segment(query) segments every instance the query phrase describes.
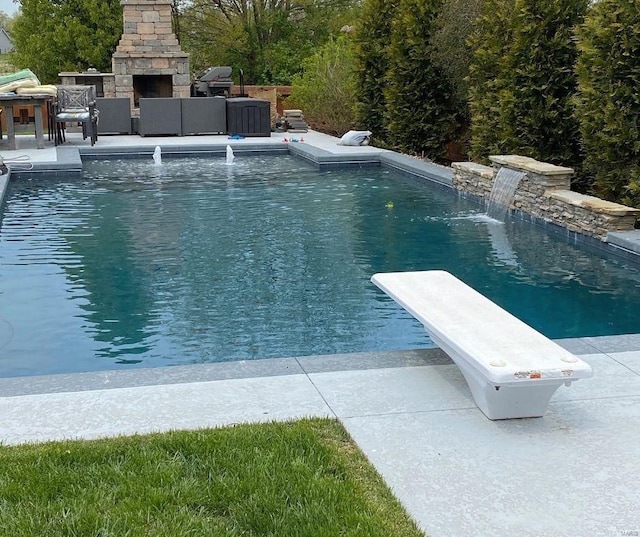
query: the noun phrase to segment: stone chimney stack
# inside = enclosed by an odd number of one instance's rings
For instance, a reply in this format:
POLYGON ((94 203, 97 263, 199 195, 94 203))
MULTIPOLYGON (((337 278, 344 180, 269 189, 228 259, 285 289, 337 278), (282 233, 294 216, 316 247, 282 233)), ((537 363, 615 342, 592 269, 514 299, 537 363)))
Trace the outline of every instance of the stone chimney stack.
POLYGON ((137 108, 139 97, 189 97, 191 80, 188 54, 183 52, 172 29, 171 0, 120 0, 123 10, 123 33, 112 59, 112 68, 115 79, 116 97, 127 97, 131 99, 132 107, 137 108))

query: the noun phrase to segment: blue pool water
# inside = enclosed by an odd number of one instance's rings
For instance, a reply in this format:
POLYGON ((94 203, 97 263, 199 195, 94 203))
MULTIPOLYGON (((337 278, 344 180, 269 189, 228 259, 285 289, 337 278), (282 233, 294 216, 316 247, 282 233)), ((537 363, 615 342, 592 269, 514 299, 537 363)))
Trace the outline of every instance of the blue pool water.
POLYGON ((12 180, 0 228, 0 377, 304 355, 415 348, 431 345, 421 326, 368 282, 374 272, 445 268, 551 338, 640 332, 640 273, 637 267, 521 221, 491 222, 482 216, 482 208, 444 188, 383 169, 346 169, 320 172, 303 161, 281 156, 237 157, 234 166, 226 166, 223 158, 166 159, 157 167, 152 159, 86 162, 85 180, 12 180))

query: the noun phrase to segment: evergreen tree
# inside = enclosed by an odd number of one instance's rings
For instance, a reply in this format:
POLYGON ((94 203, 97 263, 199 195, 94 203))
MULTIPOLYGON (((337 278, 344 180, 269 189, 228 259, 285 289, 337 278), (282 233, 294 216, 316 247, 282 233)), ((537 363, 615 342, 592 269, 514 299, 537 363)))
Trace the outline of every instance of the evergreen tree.
POLYGON ((579 90, 576 107, 585 149, 585 169, 595 179, 594 190, 597 195, 603 198, 640 207, 640 5, 637 0, 601 0, 592 7, 578 33, 578 39, 580 54, 576 69, 578 74, 579 90))
POLYGON ((386 84, 386 78, 389 67, 388 50, 391 33, 391 23, 397 4, 396 0, 364 0, 356 30, 356 70, 358 89, 358 102, 356 106, 356 125, 359 130, 370 130, 373 134, 373 140, 376 145, 385 145, 388 139, 388 133, 386 121, 386 102, 384 92, 386 84))
POLYGON ((510 48, 513 82, 513 97, 504 111, 506 121, 515 129, 514 151, 544 161, 559 165, 577 166, 581 161, 579 128, 575 117, 573 100, 577 90, 577 79, 574 72, 577 56, 574 34, 575 27, 583 21, 589 0, 516 0, 516 8, 514 12, 514 39, 510 48))
POLYGON ((389 69, 385 93, 390 141, 393 147, 405 153, 422 154, 434 160, 442 160, 446 153, 446 144, 452 137, 456 122, 452 99, 452 89, 443 72, 434 60, 431 39, 442 0, 400 0, 392 24, 392 33, 389 51, 389 69))
POLYGON ((573 69, 578 55, 572 33, 583 18, 589 0, 487 0, 484 11, 472 40, 475 51, 471 69, 472 154, 474 158, 486 158, 489 154, 514 153, 561 165, 578 165, 581 159, 579 129, 574 117, 573 100, 578 85, 573 69))
POLYGON ((475 30, 470 37, 469 44, 473 51, 472 61, 470 65, 469 88, 471 119, 471 136, 470 155, 474 160, 485 161, 488 155, 505 153, 505 140, 504 131, 507 125, 502 126, 502 102, 507 100, 510 82, 505 75, 511 69, 506 58, 512 38, 513 31, 511 22, 514 0, 485 0, 481 15, 477 21, 475 30))

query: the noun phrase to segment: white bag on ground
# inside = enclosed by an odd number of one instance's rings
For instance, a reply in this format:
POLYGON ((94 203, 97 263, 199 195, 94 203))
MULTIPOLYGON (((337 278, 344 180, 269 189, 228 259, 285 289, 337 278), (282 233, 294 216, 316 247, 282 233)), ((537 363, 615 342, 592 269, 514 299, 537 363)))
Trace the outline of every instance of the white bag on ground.
POLYGON ((342 136, 340 140, 337 144, 347 146, 359 146, 368 145, 372 134, 370 131, 357 131, 351 130, 346 133, 342 136))

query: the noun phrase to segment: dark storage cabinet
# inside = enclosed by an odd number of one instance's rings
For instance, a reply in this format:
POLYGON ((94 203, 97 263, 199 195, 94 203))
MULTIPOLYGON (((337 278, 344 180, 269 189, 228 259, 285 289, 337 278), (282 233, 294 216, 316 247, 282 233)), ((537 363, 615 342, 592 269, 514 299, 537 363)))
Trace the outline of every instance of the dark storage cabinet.
POLYGON ((270 121, 270 101, 260 99, 246 98, 232 98, 226 100, 227 122, 227 132, 231 135, 239 135, 251 137, 256 137, 260 136, 269 137, 271 132, 270 121))
POLYGON ((181 111, 181 98, 139 98, 140 111, 140 115, 138 131, 141 136, 168 135, 180 136, 182 134, 181 111))
POLYGON ((181 106, 182 122, 182 135, 201 134, 221 134, 226 133, 226 103, 224 97, 194 97, 192 98, 183 98, 181 106))
POLYGON ((129 98, 102 98, 98 97, 96 100, 96 108, 99 112, 98 125, 98 135, 109 134, 131 134, 132 130, 131 111, 131 102, 129 98))

